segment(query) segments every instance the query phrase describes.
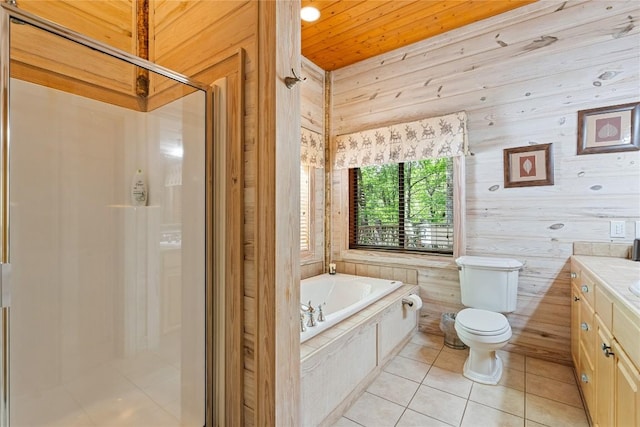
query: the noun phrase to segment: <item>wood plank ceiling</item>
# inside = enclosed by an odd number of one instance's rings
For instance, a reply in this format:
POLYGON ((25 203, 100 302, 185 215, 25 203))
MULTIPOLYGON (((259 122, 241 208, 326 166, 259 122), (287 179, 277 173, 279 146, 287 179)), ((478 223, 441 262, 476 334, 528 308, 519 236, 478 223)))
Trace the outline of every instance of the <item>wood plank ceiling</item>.
POLYGON ((331 71, 410 44, 536 1, 537 0, 420 0, 416 1, 398 0, 302 0, 302 6, 313 6, 320 10, 321 15, 318 21, 310 23, 302 21, 302 54, 317 65, 327 71, 331 71))

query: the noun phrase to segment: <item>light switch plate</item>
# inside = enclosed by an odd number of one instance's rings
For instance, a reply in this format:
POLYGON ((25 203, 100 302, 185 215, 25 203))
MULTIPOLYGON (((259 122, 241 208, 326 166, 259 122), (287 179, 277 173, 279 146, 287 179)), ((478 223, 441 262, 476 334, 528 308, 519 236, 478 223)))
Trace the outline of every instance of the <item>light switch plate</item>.
POLYGON ((615 238, 624 238, 626 233, 625 232, 625 221, 611 221, 610 224, 610 237, 615 238))
POLYGON ((640 239, 640 221, 635 221, 635 238, 640 239))

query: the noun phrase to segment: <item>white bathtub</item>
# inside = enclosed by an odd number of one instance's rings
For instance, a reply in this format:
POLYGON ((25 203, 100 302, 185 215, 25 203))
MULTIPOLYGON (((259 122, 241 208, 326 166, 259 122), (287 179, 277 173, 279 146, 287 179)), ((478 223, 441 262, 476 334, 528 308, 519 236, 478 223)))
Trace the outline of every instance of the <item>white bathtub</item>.
MULTIPOLYGON (((338 273, 334 275, 325 274, 301 280, 300 291, 301 304, 307 304, 311 303, 316 310, 315 314, 317 319, 319 305, 322 304, 325 322, 318 322, 316 327, 307 327, 305 332, 301 332, 301 343, 311 338, 321 332, 352 315, 403 285, 402 281, 393 281, 338 273)), ((309 315, 305 314, 305 325, 309 315)))

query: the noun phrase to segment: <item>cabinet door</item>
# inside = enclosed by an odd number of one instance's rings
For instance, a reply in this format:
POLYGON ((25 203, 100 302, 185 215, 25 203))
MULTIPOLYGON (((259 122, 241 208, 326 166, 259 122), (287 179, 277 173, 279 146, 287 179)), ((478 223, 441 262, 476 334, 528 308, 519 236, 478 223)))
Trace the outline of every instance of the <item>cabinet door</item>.
POLYGON ((572 286, 571 305, 571 352, 574 365, 577 370, 579 366, 579 358, 580 314, 580 293, 577 285, 573 284, 572 286))
POLYGON ((605 427, 614 425, 614 384, 615 356, 611 347, 613 343, 613 339, 610 332, 606 327, 598 315, 596 315, 597 333, 596 345, 595 368, 596 381, 597 387, 595 388, 596 398, 596 405, 595 412, 592 412, 592 417, 595 421, 595 425, 605 427))
POLYGON ((636 427, 640 425, 640 390, 640 374, 636 368, 632 365, 628 357, 614 340, 614 345, 613 350, 616 354, 615 371, 614 412, 615 424, 621 427, 636 427))

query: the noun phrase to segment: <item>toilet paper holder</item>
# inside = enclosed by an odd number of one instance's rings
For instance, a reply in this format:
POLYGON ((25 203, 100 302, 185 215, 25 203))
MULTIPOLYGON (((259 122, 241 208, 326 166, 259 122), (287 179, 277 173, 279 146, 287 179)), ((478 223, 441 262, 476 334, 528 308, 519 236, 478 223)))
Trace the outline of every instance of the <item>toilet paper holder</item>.
POLYGON ((414 303, 413 301, 407 298, 403 298, 402 300, 402 304, 404 305, 408 305, 409 307, 413 307, 414 303))

